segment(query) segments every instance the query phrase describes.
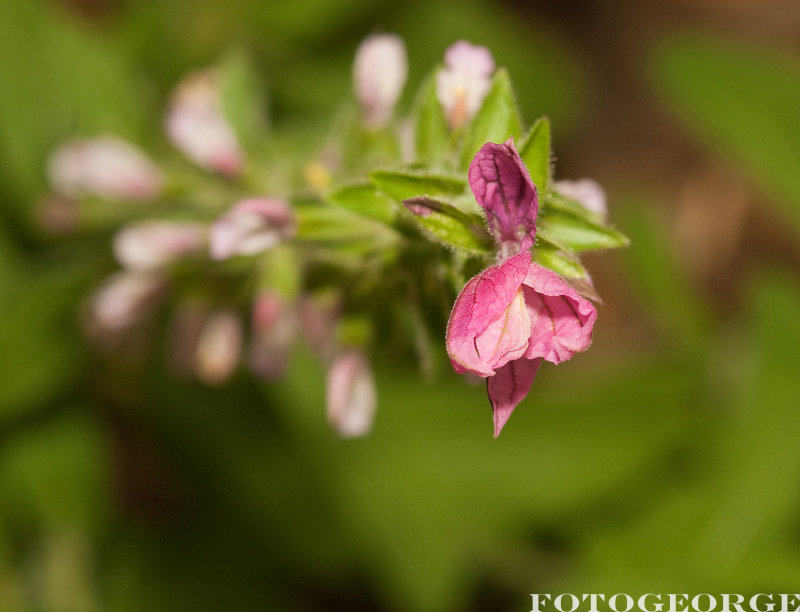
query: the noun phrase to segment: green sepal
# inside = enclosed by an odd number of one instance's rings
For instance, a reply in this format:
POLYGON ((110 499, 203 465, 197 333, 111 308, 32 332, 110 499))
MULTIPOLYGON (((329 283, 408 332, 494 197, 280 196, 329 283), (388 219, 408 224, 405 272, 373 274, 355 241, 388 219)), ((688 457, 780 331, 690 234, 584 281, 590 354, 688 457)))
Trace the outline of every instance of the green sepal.
POLYGON ((324 199, 335 205, 349 210, 362 216, 377 220, 390 225, 394 222, 397 212, 397 206, 395 202, 377 189, 373 184, 366 182, 342 186, 328 193, 324 199))
POLYGON ((539 241, 533 252, 533 257, 534 261, 568 279, 588 279, 589 277, 587 272, 576 256, 565 251, 551 244, 539 241))
POLYGON ((429 197, 416 197, 403 201, 412 219, 429 235, 449 248, 462 250, 472 253, 485 253, 492 249, 493 242, 484 225, 483 219, 477 215, 466 214, 447 202, 429 197))
POLYGON ((323 248, 331 255, 341 254, 366 256, 370 254, 386 251, 397 244, 400 239, 399 234, 387 226, 344 209, 322 204, 310 204, 295 207, 298 223, 297 241, 310 246, 323 248))
POLYGON ((438 65, 426 78, 420 87, 415 100, 411 116, 414 128, 414 138, 416 157, 418 161, 430 163, 440 160, 445 156, 451 144, 451 135, 443 109, 437 95, 436 76, 441 69, 438 65))
POLYGON ((458 177, 437 174, 423 173, 411 171, 374 171, 369 174, 369 178, 373 185, 387 195, 400 202, 409 198, 420 196, 455 196, 463 193, 467 186, 467 182, 458 177))
POLYGON ((220 94, 223 113, 245 149, 257 148, 266 136, 267 128, 267 103, 261 78, 250 57, 243 50, 234 48, 228 51, 216 66, 220 81, 220 94))
POLYGON ((474 117, 467 125, 465 130, 460 163, 461 169, 467 169, 479 149, 487 142, 502 143, 508 140, 511 136, 518 138, 521 132, 521 120, 508 73, 505 69, 500 68, 493 77, 491 86, 480 108, 474 117))
POLYGON ((556 191, 552 190, 540 195, 540 211, 558 211, 587 220, 586 221, 603 224, 603 217, 587 208, 577 200, 567 197, 556 191))
POLYGON ((542 238, 565 246, 574 251, 597 250, 623 247, 629 244, 628 238, 613 228, 573 215, 560 212, 552 212, 540 217, 538 223, 538 235, 542 238))
POLYGON ((551 131, 550 122, 547 117, 540 117, 532 126, 526 135, 520 142, 519 153, 527 168, 533 182, 540 196, 549 189, 552 169, 551 162, 551 131))

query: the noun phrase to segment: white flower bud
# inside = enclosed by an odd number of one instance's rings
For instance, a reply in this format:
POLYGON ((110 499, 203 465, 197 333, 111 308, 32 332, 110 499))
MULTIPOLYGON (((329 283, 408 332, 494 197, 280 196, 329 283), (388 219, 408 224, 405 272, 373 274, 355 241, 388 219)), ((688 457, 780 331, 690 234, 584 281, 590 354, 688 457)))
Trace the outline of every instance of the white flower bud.
POLYGON ((569 198, 576 200, 588 210, 603 217, 607 216, 608 212, 607 208, 606 195, 601 185, 592 179, 585 178, 578 180, 562 180, 554 182, 553 186, 554 190, 569 198))
POLYGON ((177 87, 172 95, 166 121, 166 129, 168 137, 175 147, 200 166, 227 176, 234 177, 240 175, 244 169, 244 157, 234 130, 223 114, 220 90, 216 73, 210 69, 189 74, 177 87))
POLYGON ((198 377, 207 384, 217 386, 224 384, 232 375, 239 361, 242 343, 242 325, 239 316, 234 311, 226 310, 217 312, 209 316, 202 328, 195 353, 195 366, 198 377))
POLYGON ((113 136, 102 136, 95 139, 75 140, 67 143, 61 147, 50 157, 47 170, 49 182, 57 194, 73 198, 78 198, 90 195, 116 200, 144 201, 154 199, 160 195, 164 183, 162 173, 147 156, 135 147, 113 136))
POLYGON ((211 259, 222 260, 237 255, 253 255, 274 247, 294 234, 296 230, 296 222, 294 214, 290 206, 282 200, 269 198, 250 198, 233 205, 230 210, 218 218, 212 224, 209 237, 211 259))
POLYGON ((273 380, 281 377, 287 369, 290 352, 297 332, 297 318, 292 305, 274 291, 262 291, 255 299, 252 314, 252 337, 249 355, 250 369, 258 376, 267 380, 273 380))
POLYGON ((407 77, 407 60, 404 42, 399 36, 387 34, 370 35, 359 46, 356 53, 353 70, 355 92, 362 109, 366 124, 372 127, 379 127, 385 124, 391 116, 407 77))
POLYGON ((456 129, 471 119, 478 112, 491 84, 491 76, 495 66, 494 60, 489 50, 485 47, 472 45, 466 41, 461 40, 450 46, 445 53, 445 67, 437 75, 437 97, 442 106, 451 129, 456 129))
POLYGON ((122 271, 115 274, 108 278, 97 290, 93 296, 90 305, 92 320, 101 330, 110 331, 117 331, 128 327, 137 321, 157 303, 166 286, 166 280, 159 274, 144 272, 126 272, 122 271))
POLYGON ((160 221, 148 221, 125 226, 114 237, 113 248, 117 261, 123 266, 132 270, 147 270, 162 267, 182 257, 199 251, 206 244, 206 228, 200 224, 188 222, 184 223, 160 221))
POLYGON ((326 391, 328 421, 342 437, 356 437, 364 435, 371 430, 374 414, 376 410, 377 396, 373 375, 364 353, 360 349, 350 348, 340 353, 334 360, 328 371, 326 391))

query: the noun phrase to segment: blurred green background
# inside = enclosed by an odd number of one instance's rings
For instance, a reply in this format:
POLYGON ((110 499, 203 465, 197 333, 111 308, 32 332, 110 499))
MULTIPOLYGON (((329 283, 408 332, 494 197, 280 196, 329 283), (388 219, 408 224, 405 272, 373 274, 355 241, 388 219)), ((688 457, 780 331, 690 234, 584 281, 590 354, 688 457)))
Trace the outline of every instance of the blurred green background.
MULTIPOLYGON (((277 610, 529 610, 531 593, 794 593, 800 583, 800 149, 800 16, 795 1, 664 0, 660 2, 421 0, 392 4, 355 0, 227 0, 8 0, 0 9, 0 611, 277 610), (157 126, 170 88, 186 70, 212 63, 230 47, 248 50, 264 77, 275 131, 311 134, 330 121, 340 101, 350 94, 350 64, 358 42, 373 31, 397 32, 406 40, 410 62, 409 92, 458 37, 489 46, 499 64, 508 67, 527 122, 545 113, 552 119, 558 179, 591 176, 607 187, 611 219, 633 240, 630 249, 586 260, 603 300, 592 349, 562 368, 546 367, 500 438, 493 441, 486 395, 450 374, 424 383, 412 364, 377 361, 379 408, 372 436, 347 442, 334 437, 324 418, 324 371, 302 348, 297 351, 287 380, 265 386, 243 375, 217 391, 173 377, 158 358, 136 368, 106 361, 87 345, 78 325, 79 306, 109 267, 109 247, 50 238, 37 227, 35 206, 46 190, 43 167, 48 150, 71 133, 115 132, 155 151, 167 146, 157 126)), ((308 158, 320 144, 309 137, 308 158)))

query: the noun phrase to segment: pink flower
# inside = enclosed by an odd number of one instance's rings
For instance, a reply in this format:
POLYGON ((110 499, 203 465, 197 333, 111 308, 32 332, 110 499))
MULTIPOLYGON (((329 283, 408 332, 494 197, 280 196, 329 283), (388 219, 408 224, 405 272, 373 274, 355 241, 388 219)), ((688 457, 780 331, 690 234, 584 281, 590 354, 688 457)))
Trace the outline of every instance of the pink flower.
POLYGON ((597 314, 593 305, 555 273, 531 261, 530 253, 526 251, 486 269, 467 283, 458 296, 450 316, 447 332, 447 349, 454 369, 460 373, 469 372, 488 379, 488 392, 493 409, 496 438, 517 404, 528 394, 542 359, 558 364, 590 346, 593 327, 597 314))
POLYGON ((59 195, 76 198, 92 195, 114 200, 131 201, 143 201, 155 199, 160 195, 164 181, 162 173, 146 155, 131 144, 112 136, 101 136, 97 138, 70 141, 55 151, 48 161, 47 173, 50 184, 59 195))
POLYGON ((456 129, 471 119, 480 108, 484 98, 490 88, 492 72, 495 68, 494 58, 486 47, 473 45, 461 39, 449 47, 445 53, 445 68, 437 74, 437 97, 443 108, 450 127, 456 129))
POLYGON ((494 414, 494 436, 498 435, 514 409, 528 393, 543 359, 558 364, 589 347, 597 313, 594 306, 557 274, 533 262, 528 248, 533 245, 538 204, 535 190, 512 142, 501 145, 490 143, 481 148, 469 169, 470 183, 477 200, 486 211, 490 231, 497 241, 503 260, 470 279, 457 297, 448 323, 446 345, 454 369, 460 373, 468 372, 488 379, 487 387, 494 414))
POLYGON ((126 268, 133 270, 149 270, 162 267, 182 257, 198 252, 206 244, 206 228, 198 223, 188 222, 146 221, 129 225, 121 229, 114 237, 113 248, 117 261, 126 268))
POLYGON ((362 350, 355 348, 349 348, 340 353, 334 360, 328 371, 326 388, 327 414, 329 422, 342 437, 356 437, 364 435, 371 429, 377 402, 377 395, 372 371, 362 350))
POLYGON ((253 255, 273 247, 294 235, 296 228, 296 219, 290 206, 282 200, 270 198, 251 198, 236 203, 224 214, 215 220, 210 229, 210 254, 212 259, 221 260, 237 255, 253 255))
POLYGON ((382 34, 369 36, 360 45, 357 50, 353 68, 354 84, 356 95, 363 112, 365 121, 371 127, 380 127, 388 121, 401 92, 407 76, 407 61, 405 47, 402 39, 396 35, 382 34))
POLYGON ((170 105, 166 120, 166 132, 173 145, 193 161, 202 167, 230 177, 240 176, 244 169, 245 161, 235 132, 223 113, 220 88, 217 75, 213 70, 207 69, 189 74, 177 87, 171 98, 170 105))

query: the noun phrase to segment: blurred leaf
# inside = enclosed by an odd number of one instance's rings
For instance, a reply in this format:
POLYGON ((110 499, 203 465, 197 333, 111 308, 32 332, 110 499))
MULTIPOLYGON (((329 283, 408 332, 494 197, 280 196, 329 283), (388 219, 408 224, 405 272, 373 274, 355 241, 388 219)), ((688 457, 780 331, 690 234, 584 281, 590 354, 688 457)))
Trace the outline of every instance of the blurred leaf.
POLYGON ((440 102, 437 96, 436 77, 442 66, 437 66, 425 79, 419 89, 412 112, 412 119, 414 124, 415 149, 418 162, 434 163, 442 159, 450 146, 451 134, 440 102))
POLYGON ((412 219, 428 233, 447 247, 462 249, 471 253, 484 253, 492 250, 493 240, 486 230, 482 217, 475 215, 468 215, 446 202, 426 197, 418 197, 404 200, 404 204, 411 213, 412 219))
POLYGON ((246 150, 257 150, 267 136, 267 126, 268 122, 266 98, 260 75, 249 56, 243 50, 235 49, 228 52, 217 65, 221 78, 221 94, 223 107, 226 117, 231 124, 246 150))
POLYGON ((374 171, 369 174, 370 181, 381 191, 400 202, 409 198, 420 196, 452 196, 461 194, 466 188, 466 181, 458 177, 414 171, 374 171))
POLYGON ((681 114, 684 119, 724 153, 740 161, 743 169, 751 174, 778 197, 791 213, 800 229, 800 147, 800 65, 797 59, 766 50, 704 37, 681 36, 667 40, 656 53, 653 68, 653 75, 662 93, 681 114))
POLYGON ((620 223, 636 248, 626 251, 625 258, 632 276, 632 284, 644 299, 666 333, 665 337, 672 341, 679 340, 688 350, 687 354, 697 358, 707 349, 707 343, 713 320, 710 313, 680 271, 675 253, 668 242, 663 223, 656 216, 655 212, 645 204, 635 202, 620 210, 620 223))
POLYGON ((367 183, 359 183, 352 185, 347 185, 336 189, 326 195, 326 200, 336 205, 347 209, 360 215, 377 220, 389 225, 394 221, 396 215, 397 207, 393 200, 377 190, 373 184, 367 183))
POLYGON ((81 344, 77 342, 75 312, 85 274, 94 268, 81 261, 60 261, 60 268, 47 269, 42 263, 26 265, 14 271, 4 279, 0 271, 0 344, 0 387, 2 394, 0 405, 0 423, 39 408, 72 379, 80 366, 81 344))
POLYGON ((540 198, 548 191, 551 174, 551 136, 550 123, 548 117, 540 117, 533 125, 526 136, 522 140, 519 145, 519 153, 529 172, 540 198))
POLYGON ((104 458, 105 445, 96 424, 85 414, 63 414, 51 419, 33 428, 6 436, 0 449, 0 491, 5 507, 4 513, 11 513, 15 520, 27 525, 40 522, 50 527, 96 529, 107 519, 107 462, 104 458))
POLYGON ((474 118, 466 125, 461 158, 461 168, 466 170, 480 148, 488 142, 503 143, 511 137, 519 137, 521 130, 521 122, 509 76, 505 68, 499 68, 493 77, 491 87, 485 98, 481 107, 474 118))
POLYGON ((10 188, 23 197, 13 202, 17 208, 31 205, 26 199, 41 185, 44 174, 43 163, 48 151, 62 139, 74 136, 113 132, 129 138, 138 135, 146 106, 131 81, 128 70, 118 50, 107 41, 91 36, 55 11, 53 3, 33 0, 27 2, 0 2, 0 70, 3 75, 3 85, 0 89, 0 173, 10 188))
POLYGON ((555 212, 540 216, 538 223, 538 232, 544 238, 563 244, 576 251, 617 248, 629 245, 629 241, 624 235, 612 228, 571 215, 555 212))

